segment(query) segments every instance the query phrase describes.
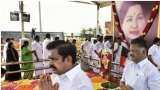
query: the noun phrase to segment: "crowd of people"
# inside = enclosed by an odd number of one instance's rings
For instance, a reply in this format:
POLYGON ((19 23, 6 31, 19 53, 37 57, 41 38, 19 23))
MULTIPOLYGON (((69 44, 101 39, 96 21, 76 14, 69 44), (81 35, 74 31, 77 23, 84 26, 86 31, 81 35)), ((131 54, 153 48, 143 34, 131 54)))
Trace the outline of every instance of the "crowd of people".
MULTIPOLYGON (((11 81, 23 79, 31 79, 35 78, 33 77, 34 75, 36 79, 37 78, 39 78, 39 76, 45 73, 51 73, 50 64, 49 66, 49 61, 43 62, 44 61, 48 59, 49 52, 48 51, 46 48, 47 44, 51 42, 51 37, 49 33, 47 33, 45 38, 44 41, 42 41, 40 40, 40 36, 36 35, 32 35, 32 39, 22 39, 18 42, 12 38, 7 38, 5 43, 3 47, 3 62, 10 63, 18 62, 21 61, 25 63, 21 65, 20 64, 8 65, 6 66, 6 71, 13 71, 26 70, 30 70, 21 75, 21 73, 6 74, 5 76, 5 80, 11 81), (34 74, 33 68, 34 69, 38 69, 40 70, 36 70, 34 74), (26 63, 24 62, 29 62, 36 62, 34 63, 26 63), (48 68, 48 69, 42 70, 44 69, 42 68, 48 68), (21 45, 20 43, 21 41, 21 45)), ((55 40, 59 40, 59 37, 55 37, 55 40)), ((5 68, 3 68, 4 69, 5 71, 5 68)))
MULTIPOLYGON (((20 60, 24 62, 28 61, 32 61, 36 60, 35 63, 22 64, 20 69, 20 64, 12 65, 6 65, 6 71, 3 68, 3 73, 7 71, 16 71, 20 70, 41 69, 35 71, 35 78, 40 78, 40 87, 44 90, 55 90, 68 90, 65 88, 69 88, 69 90, 91 90, 93 89, 91 81, 85 73, 81 66, 82 63, 79 63, 77 58, 76 39, 72 40, 72 42, 63 40, 59 40, 57 36, 53 42, 50 38, 50 34, 47 33, 43 43, 41 43, 40 37, 37 35, 34 36, 34 41, 33 39, 31 43, 25 39, 22 43, 21 50, 21 59, 19 59, 19 55, 17 51, 14 47, 13 43, 10 39, 6 39, 6 44, 3 52, 6 52, 4 57, 6 57, 6 62, 17 62, 20 60), (43 60, 48 60, 44 64, 43 60), (44 84, 48 82, 48 85, 44 84)), ((118 66, 113 68, 118 72, 123 72, 122 76, 120 86, 123 90, 158 90, 160 87, 160 38, 154 38, 153 45, 148 48, 144 37, 140 37, 133 39, 130 43, 130 48, 125 43, 121 41, 121 38, 116 38, 113 43, 112 37, 102 36, 97 35, 97 38, 92 41, 90 37, 85 40, 81 46, 81 55, 90 59, 95 60, 101 61, 103 57, 102 53, 105 51, 113 55, 113 62, 119 64, 118 66), (121 57, 124 53, 126 59, 121 68, 121 57)), ((23 79, 33 79, 34 72, 32 71, 24 72, 22 78, 20 72, 5 75, 5 79, 11 81, 23 79)), ((93 71, 98 72, 94 69, 93 67, 93 71)), ((87 63, 92 63, 91 61, 87 63)))
MULTIPOLYGON (((50 43, 47 45, 47 49, 51 51, 51 55, 49 57, 51 60, 51 64, 54 71, 54 73, 51 77, 45 76, 41 77, 41 86, 42 90, 46 90, 44 89, 49 88, 48 90, 59 90, 57 89, 64 90, 68 90, 67 87, 70 90, 92 90, 92 86, 90 80, 85 76, 84 75, 84 71, 81 70, 80 66, 76 65, 75 61, 76 62, 77 61, 76 56, 76 49, 74 45, 69 43, 62 40, 58 41, 54 41, 50 43), (54 84, 52 83, 51 85, 50 81, 51 83, 54 77, 54 84), (45 82, 46 83, 50 83, 50 84, 46 86, 45 82)), ((122 77, 120 81, 120 90, 159 90, 160 86, 160 73, 158 69, 147 57, 148 55, 148 50, 146 42, 144 38, 143 37, 139 37, 135 39, 134 39, 131 41, 129 50, 130 56, 130 62, 126 64, 124 69, 122 77)), ((84 45, 83 43, 82 48, 84 48, 85 43, 84 45)), ((158 42, 159 43, 160 43, 159 39, 158 42)))
POLYGON ((94 39, 92 43, 91 38, 86 38, 86 40, 82 43, 81 48, 82 53, 86 56, 84 57, 92 58, 93 59, 100 60, 100 55, 103 49, 106 49, 110 51, 111 49, 112 51, 112 45, 113 41, 112 43, 112 38, 108 37, 108 39, 106 35, 103 40, 103 36, 99 36, 98 34, 97 39, 94 39))

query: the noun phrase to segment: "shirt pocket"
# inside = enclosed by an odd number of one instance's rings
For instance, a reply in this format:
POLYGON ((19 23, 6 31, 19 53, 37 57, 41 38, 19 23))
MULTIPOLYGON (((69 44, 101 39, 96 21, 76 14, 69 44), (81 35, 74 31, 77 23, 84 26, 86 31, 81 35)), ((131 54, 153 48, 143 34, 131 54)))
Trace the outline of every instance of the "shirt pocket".
POLYGON ((142 72, 138 72, 136 75, 136 79, 132 87, 135 89, 133 90, 147 90, 145 88, 147 84, 146 81, 146 77, 144 73, 142 72))

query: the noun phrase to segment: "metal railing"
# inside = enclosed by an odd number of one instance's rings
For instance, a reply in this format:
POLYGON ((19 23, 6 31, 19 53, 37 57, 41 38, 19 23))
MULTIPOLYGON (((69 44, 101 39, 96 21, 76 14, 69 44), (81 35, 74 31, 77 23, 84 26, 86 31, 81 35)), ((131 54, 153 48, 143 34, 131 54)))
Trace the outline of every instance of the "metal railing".
MULTIPOLYGON (((42 62, 51 61, 48 59, 38 59, 41 61, 32 60, 34 61, 27 61, 23 62, 25 61, 17 62, 13 62, 5 63, 1 63, 1 66, 16 65, 19 64, 24 64, 35 63, 42 62)), ((43 68, 36 69, 32 69, 22 70, 21 69, 17 71, 7 71, 6 74, 10 74, 22 72, 35 71, 39 70, 50 69, 48 68, 43 67, 43 68)))
MULTIPOLYGON (((21 62, 23 61, 19 62, 15 62, 5 63, 1 63, 1 66, 14 65, 19 64, 23 64, 34 63, 43 62, 50 61, 50 59, 39 59, 39 61, 34 60, 32 61, 27 61, 23 62, 25 61, 21 62)), ((96 65, 92 65, 88 62, 95 61, 99 62, 99 60, 90 58, 85 56, 81 57, 79 54, 77 57, 78 61, 79 59, 81 63, 82 62, 89 66, 91 68, 93 68, 98 67, 96 65), (85 59, 85 60, 81 60, 81 59, 85 59), (86 59, 88 61, 85 61, 86 59)), ((34 69, 23 70, 13 71, 7 71, 6 74, 9 74, 21 72, 36 71, 39 70, 50 69, 48 68, 42 67, 44 68, 34 69)), ((114 74, 122 75, 122 73, 118 72, 117 72, 114 70, 110 70, 111 73, 116 73, 114 74)), ((120 65, 117 63, 113 62, 110 64, 115 65, 120 65)))
MULTIPOLYGON (((111 69, 110 72, 121 76, 123 74, 121 73, 111 69)), ((100 60, 89 58, 85 56, 82 58, 87 59, 91 61, 94 60, 96 61, 100 61, 100 60)), ((97 67, 94 65, 90 65, 87 61, 83 61, 82 59, 82 63, 83 62, 91 67, 97 67)), ((112 67, 114 65, 119 66, 120 64, 113 62, 111 62, 112 67)))
POLYGON ((18 62, 14 62, 6 63, 2 63, 1 66, 13 65, 20 64, 24 64, 33 63, 40 62, 51 61, 48 59, 39 59, 39 61, 35 60, 31 61, 27 61, 23 62, 25 61, 18 62))

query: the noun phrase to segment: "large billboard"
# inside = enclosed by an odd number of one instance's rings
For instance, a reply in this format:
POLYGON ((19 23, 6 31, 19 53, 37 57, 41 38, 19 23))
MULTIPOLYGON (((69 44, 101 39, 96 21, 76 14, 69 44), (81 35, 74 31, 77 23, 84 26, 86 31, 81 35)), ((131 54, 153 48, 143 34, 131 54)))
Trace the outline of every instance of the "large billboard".
MULTIPOLYGON (((116 2, 116 7, 118 15, 120 22, 121 27, 124 33, 127 40, 129 41, 140 36, 141 34, 142 36, 143 31, 145 28, 148 22, 148 20, 150 16, 154 2, 148 1, 144 2, 140 1, 122 1, 120 2, 116 2)), ((158 14, 154 21, 149 31, 146 36, 147 41, 148 45, 151 45, 154 38, 156 37, 158 24, 157 25, 158 21, 158 14)), ((119 35, 118 34, 118 30, 115 30, 115 34, 119 35)))

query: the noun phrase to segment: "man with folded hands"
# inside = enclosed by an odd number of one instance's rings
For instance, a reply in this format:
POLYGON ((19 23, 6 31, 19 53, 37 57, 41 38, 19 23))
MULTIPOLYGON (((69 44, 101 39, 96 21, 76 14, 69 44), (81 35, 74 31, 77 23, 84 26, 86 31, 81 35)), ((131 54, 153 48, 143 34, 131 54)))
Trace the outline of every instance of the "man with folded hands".
POLYGON ((47 46, 47 48, 50 52, 49 58, 50 60, 50 64, 53 70, 53 74, 49 76, 50 75, 44 76, 42 76, 40 80, 40 84, 39 85, 41 90, 93 90, 92 85, 90 80, 87 76, 81 69, 80 65, 77 64, 76 52, 76 47, 72 44, 63 40, 58 40, 56 41, 50 42, 47 46))
POLYGON ((160 73, 156 67, 147 59, 147 47, 145 41, 143 37, 139 37, 131 41, 130 49, 130 53, 132 61, 132 62, 127 65, 126 66, 123 72, 123 73, 120 85, 121 89, 122 90, 160 90, 160 73))

